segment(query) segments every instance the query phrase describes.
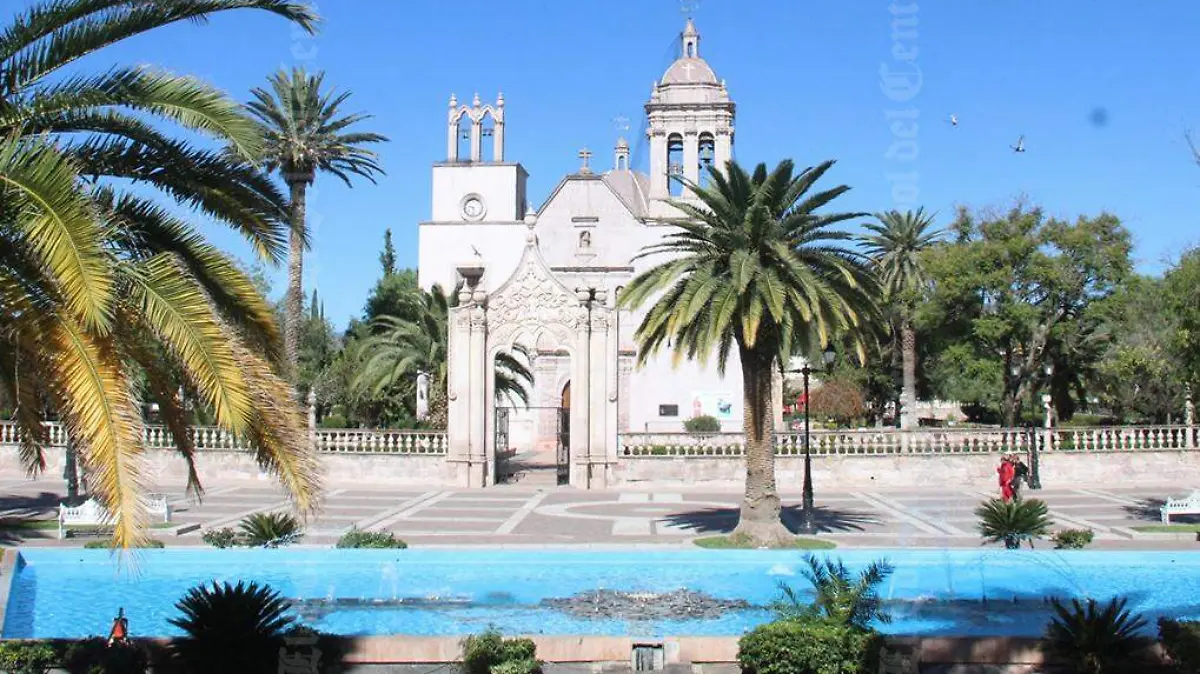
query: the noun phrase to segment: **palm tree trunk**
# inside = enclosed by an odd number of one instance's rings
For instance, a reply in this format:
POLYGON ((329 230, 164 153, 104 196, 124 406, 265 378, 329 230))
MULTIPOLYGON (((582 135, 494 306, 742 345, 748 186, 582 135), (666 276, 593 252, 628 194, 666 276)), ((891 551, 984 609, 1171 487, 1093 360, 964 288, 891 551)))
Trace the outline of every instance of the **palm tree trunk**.
POLYGON ((304 234, 306 226, 306 195, 307 181, 306 177, 288 176, 291 199, 290 223, 291 227, 288 267, 288 285, 285 302, 285 324, 284 328, 285 350, 290 370, 289 377, 294 379, 298 371, 298 350, 303 297, 302 279, 303 275, 304 234))
POLYGON ((774 358, 765 359, 757 352, 742 350, 741 357, 744 397, 744 425, 746 472, 745 493, 738 523, 733 535, 748 538, 758 545, 769 545, 791 541, 792 535, 781 522, 781 504, 776 485, 774 447, 775 443, 772 409, 772 369, 774 358))
POLYGON ((64 472, 63 476, 66 482, 67 501, 73 505, 78 501, 79 491, 78 451, 75 443, 72 439, 68 439, 65 453, 64 466, 64 472))
POLYGON ((901 428, 905 430, 913 428, 917 425, 916 408, 916 336, 910 319, 906 317, 901 321, 900 332, 902 352, 902 369, 903 387, 901 407, 901 428))

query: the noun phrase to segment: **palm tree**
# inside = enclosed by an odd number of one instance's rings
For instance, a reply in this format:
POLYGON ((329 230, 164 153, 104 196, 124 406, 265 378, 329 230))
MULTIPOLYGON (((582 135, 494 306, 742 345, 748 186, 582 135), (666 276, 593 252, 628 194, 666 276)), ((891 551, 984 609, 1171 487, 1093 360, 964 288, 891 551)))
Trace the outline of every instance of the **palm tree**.
POLYGON ((855 577, 850 572, 842 561, 829 558, 822 560, 810 554, 805 557, 808 568, 803 570, 803 576, 813 585, 814 598, 811 603, 805 602, 791 586, 782 584, 783 599, 775 603, 774 608, 781 619, 802 619, 810 617, 823 617, 840 623, 866 629, 871 622, 890 623, 892 618, 884 609, 878 589, 895 570, 888 560, 878 560, 871 563, 855 577))
POLYGON ((0 350, 0 387, 13 403, 22 438, 22 462, 31 473, 44 469, 45 420, 52 412, 64 423, 93 496, 115 515, 114 545, 133 548, 143 541, 146 519, 141 497, 142 422, 132 383, 141 376, 190 468, 189 488, 199 494, 188 419, 180 392, 211 407, 220 426, 252 440, 259 463, 278 474, 301 509, 315 508, 318 483, 300 412, 275 368, 280 364, 277 329, 269 307, 249 278, 158 198, 189 207, 242 233, 264 259, 281 260, 286 229, 286 200, 252 164, 261 146, 253 123, 238 104, 199 80, 145 68, 114 68, 100 75, 66 75, 61 69, 98 49, 169 24, 200 21, 227 10, 253 8, 275 13, 311 31, 316 17, 306 6, 283 0, 180 0, 166 4, 125 0, 63 0, 31 6, 17 14, 0 32, 0 350), (200 150, 172 133, 198 134, 233 151, 200 150))
POLYGON ((775 481, 772 376, 793 353, 821 350, 840 333, 848 333, 861 360, 866 349, 859 332, 872 308, 870 275, 857 254, 838 244, 852 237, 830 226, 862 215, 854 213, 822 214, 816 212, 849 189, 846 185, 810 194, 813 187, 835 162, 829 161, 795 174, 791 160, 784 160, 771 172, 761 163, 752 176, 731 160, 723 171, 712 170, 708 187, 687 183, 698 202, 672 202, 684 216, 662 242, 645 248, 635 259, 665 253, 670 259, 637 275, 619 298, 623 308, 636 309, 654 299, 636 331, 641 363, 669 343, 676 359, 695 358, 704 363, 716 351, 718 372, 724 375, 730 354, 735 348, 741 365, 745 404, 744 423, 747 470, 744 500, 735 534, 763 544, 783 543, 791 536, 780 520, 781 508, 775 481))
POLYGON ((289 72, 281 70, 269 78, 271 92, 258 87, 251 92, 255 99, 246 106, 257 120, 265 149, 264 158, 269 169, 278 170, 289 188, 291 233, 288 263, 288 286, 285 302, 284 342, 288 361, 294 371, 298 364, 299 334, 303 300, 302 291, 303 254, 308 238, 306 215, 306 193, 319 171, 330 173, 352 186, 351 176, 357 175, 375 183, 375 175, 383 173, 375 153, 362 147, 368 144, 384 142, 388 139, 376 133, 347 132, 347 128, 372 117, 364 114, 341 115, 340 107, 351 94, 322 91, 324 73, 309 75, 300 67, 289 72))
POLYGON ((1073 598, 1069 606, 1054 597, 1050 601, 1055 614, 1046 630, 1045 649, 1071 665, 1073 671, 1079 674, 1101 674, 1108 671, 1133 671, 1136 667, 1129 668, 1152 641, 1141 633, 1147 624, 1143 617, 1132 614, 1126 608, 1127 598, 1114 598, 1102 606, 1091 597, 1085 603, 1073 598))
POLYGON ((913 324, 913 315, 916 302, 929 281, 923 263, 925 252, 935 246, 942 235, 942 231, 932 231, 933 217, 922 209, 902 212, 895 210, 876 215, 880 223, 864 225, 872 233, 864 237, 869 256, 872 258, 888 304, 895 310, 899 325, 902 359, 903 384, 900 419, 903 430, 915 427, 916 379, 916 336, 913 324))
POLYGON ((214 581, 210 587, 203 584, 190 590, 175 605, 181 616, 169 619, 170 623, 184 632, 184 636, 174 641, 173 647, 186 672, 200 674, 215 672, 239 672, 263 674, 277 671, 279 667, 279 652, 284 645, 285 636, 294 625, 290 602, 269 586, 239 581, 236 586, 214 581))
MULTIPOLYGON (((407 392, 405 383, 414 381, 421 371, 430 375, 430 414, 433 421, 444 419, 447 400, 449 311, 457 302, 457 294, 448 294, 436 283, 428 292, 421 291, 416 320, 409 320, 384 314, 373 321, 372 334, 361 343, 359 356, 362 366, 355 379, 355 387, 372 396, 378 396, 389 390, 398 387, 407 392)), ((511 404, 528 404, 533 375, 529 365, 531 355, 525 347, 517 344, 511 350, 498 353, 495 360, 495 394, 498 400, 506 400, 511 404)))
POLYGON ((1048 515, 1048 508, 1045 502, 1037 499, 1004 501, 999 499, 992 499, 979 505, 974 512, 980 520, 979 529, 986 542, 1004 542, 1006 549, 1019 550, 1023 541, 1028 541, 1032 547, 1034 538, 1043 536, 1048 532, 1052 522, 1048 515))

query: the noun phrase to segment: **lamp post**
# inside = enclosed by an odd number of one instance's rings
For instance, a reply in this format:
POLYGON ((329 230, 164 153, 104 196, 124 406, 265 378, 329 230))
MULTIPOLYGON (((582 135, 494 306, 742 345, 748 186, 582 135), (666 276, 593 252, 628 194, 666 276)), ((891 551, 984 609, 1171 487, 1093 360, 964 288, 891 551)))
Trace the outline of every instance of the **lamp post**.
MULTIPOLYGON (((813 370, 806 358, 805 364, 800 371, 803 377, 804 401, 805 401, 803 446, 804 450, 804 472, 802 492, 802 533, 811 535, 815 533, 814 512, 814 498, 811 468, 810 435, 810 376, 813 370)), ((824 369, 828 369, 835 357, 833 350, 828 350, 822 353, 824 369)))
MULTIPOLYGON (((1052 386, 1051 382, 1054 372, 1053 363, 1047 363, 1044 369, 1047 384, 1047 392, 1041 396, 1044 410, 1044 442, 1047 449, 1052 449, 1053 437, 1053 414, 1052 396, 1049 392, 1052 386)), ((1041 489, 1038 445, 1035 441, 1031 454, 1030 479, 1029 485, 1031 489, 1041 489)))

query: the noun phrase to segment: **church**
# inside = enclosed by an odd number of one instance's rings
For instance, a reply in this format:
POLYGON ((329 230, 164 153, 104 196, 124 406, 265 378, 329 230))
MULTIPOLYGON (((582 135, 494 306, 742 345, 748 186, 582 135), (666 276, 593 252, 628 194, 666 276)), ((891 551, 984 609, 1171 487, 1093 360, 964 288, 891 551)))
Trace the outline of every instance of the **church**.
POLYGON ((723 166, 733 153, 735 105, 724 84, 701 55, 700 35, 690 19, 680 37, 680 54, 655 85, 645 105, 650 174, 633 169, 627 139, 618 139, 607 162, 582 150, 578 172, 564 176, 539 206, 532 205, 526 189, 528 173, 523 165, 506 157, 504 99, 486 105, 477 97, 468 105, 450 97, 446 135, 446 159, 433 165, 431 218, 419 225, 419 284, 459 290, 450 329, 450 456, 467 463, 464 485, 495 480, 495 452, 556 451, 561 482, 602 487, 604 466, 615 461, 618 434, 627 432, 679 433, 687 419, 701 415, 715 416, 727 432, 742 430, 742 385, 737 359, 732 357, 724 378, 717 374, 714 357, 706 368, 687 360, 676 365, 670 352, 658 353, 639 366, 634 336, 643 312, 617 309, 617 298, 628 281, 664 258, 633 259, 646 246, 657 242, 674 229, 669 219, 680 217, 669 201, 690 198, 680 177, 703 184, 707 165, 723 166), (528 406, 494 396, 494 355, 516 344, 527 350, 534 381, 528 406))

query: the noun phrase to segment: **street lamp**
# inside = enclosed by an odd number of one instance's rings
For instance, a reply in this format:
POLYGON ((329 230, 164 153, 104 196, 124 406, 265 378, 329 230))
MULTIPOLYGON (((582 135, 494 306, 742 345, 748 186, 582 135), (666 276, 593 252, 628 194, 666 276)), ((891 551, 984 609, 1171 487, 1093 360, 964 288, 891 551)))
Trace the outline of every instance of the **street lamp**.
MULTIPOLYGON (((1049 392, 1054 371, 1053 363, 1047 363, 1043 369, 1046 376, 1047 393, 1042 394, 1042 400, 1045 411, 1045 441, 1049 443, 1052 439, 1051 433, 1052 423, 1051 411, 1052 407, 1052 396, 1049 392)), ((1029 487, 1033 489, 1041 489, 1039 462, 1039 447, 1038 442, 1032 443, 1029 487)))
MULTIPOLYGON (((811 535, 815 533, 814 514, 814 499, 811 469, 810 436, 810 376, 813 370, 806 358, 804 366, 800 369, 803 379, 804 399, 805 403, 804 414, 804 470, 802 500, 802 533, 811 535)), ((835 354, 832 350, 825 350, 822 355, 825 370, 834 362, 835 354)))

